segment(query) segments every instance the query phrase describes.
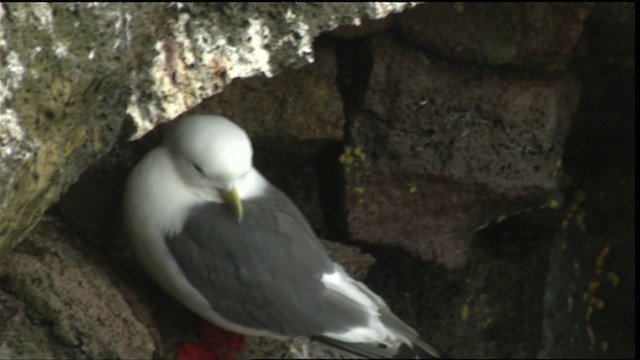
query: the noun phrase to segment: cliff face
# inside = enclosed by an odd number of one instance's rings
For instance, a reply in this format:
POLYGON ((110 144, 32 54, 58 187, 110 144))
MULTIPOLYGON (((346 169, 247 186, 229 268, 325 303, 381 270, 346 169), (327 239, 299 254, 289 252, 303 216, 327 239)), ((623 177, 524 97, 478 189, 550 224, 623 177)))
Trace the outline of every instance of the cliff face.
MULTIPOLYGON (((0 357, 172 358, 179 342, 197 339, 197 319, 151 283, 139 268, 120 229, 119 209, 123 183, 131 166, 160 140, 168 122, 187 113, 224 114, 248 130, 255 144, 255 165, 298 204, 321 236, 362 248, 327 242, 335 259, 366 282, 429 341, 453 357, 632 357, 635 302, 634 238, 635 50, 634 4, 477 4, 473 3, 227 4, 30 3, 0 4, 0 324, 0 357)), ((286 343, 252 338, 243 356, 339 357, 348 355, 301 340, 286 343)))

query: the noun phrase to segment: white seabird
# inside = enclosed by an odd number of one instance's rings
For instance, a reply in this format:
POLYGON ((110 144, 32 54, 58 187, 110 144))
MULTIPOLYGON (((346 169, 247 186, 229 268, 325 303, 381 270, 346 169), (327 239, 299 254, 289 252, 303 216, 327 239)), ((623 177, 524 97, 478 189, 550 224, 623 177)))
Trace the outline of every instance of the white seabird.
POLYGON ((130 173, 126 186, 123 206, 125 225, 139 259, 153 279, 181 303, 208 321, 227 330, 243 334, 280 338, 303 336, 327 343, 362 356, 374 358, 411 357, 438 357, 438 352, 419 338, 417 333, 393 314, 383 300, 360 282, 353 279, 331 260, 305 218, 288 197, 265 179, 252 165, 253 151, 249 137, 243 129, 224 117, 209 115, 193 115, 178 121, 160 145, 149 152, 130 173))

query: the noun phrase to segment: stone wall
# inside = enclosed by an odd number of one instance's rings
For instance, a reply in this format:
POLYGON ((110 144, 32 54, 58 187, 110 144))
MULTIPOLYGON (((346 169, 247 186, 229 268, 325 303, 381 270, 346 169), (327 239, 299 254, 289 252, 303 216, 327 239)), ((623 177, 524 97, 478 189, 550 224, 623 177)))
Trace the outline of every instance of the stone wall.
MULTIPOLYGON (((57 4, 0 4, 0 324, 0 358, 30 357, 137 358, 174 358, 178 342, 198 340, 198 319, 155 286, 137 264, 122 233, 119 209, 123 184, 130 167, 159 142, 170 121, 187 113, 215 113, 227 116, 248 130, 255 145, 255 165, 295 201, 327 244, 333 257, 385 299, 395 312, 420 332, 425 340, 453 357, 631 357, 635 348, 634 188, 635 184, 635 41, 634 4, 359 3, 355 4, 57 4)), ((350 357, 301 339, 283 342, 252 338, 241 357, 350 357)))

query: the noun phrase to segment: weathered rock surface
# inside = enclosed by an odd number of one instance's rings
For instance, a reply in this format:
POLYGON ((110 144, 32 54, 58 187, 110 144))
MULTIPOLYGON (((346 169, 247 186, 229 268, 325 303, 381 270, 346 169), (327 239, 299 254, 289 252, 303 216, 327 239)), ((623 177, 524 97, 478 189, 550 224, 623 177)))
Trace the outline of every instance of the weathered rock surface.
POLYGON ((557 177, 562 154, 562 145, 579 97, 579 84, 571 75, 564 73, 541 76, 532 76, 493 72, 482 68, 456 66, 432 58, 390 37, 381 37, 373 41, 373 67, 361 114, 354 116, 351 126, 352 139, 342 158, 347 179, 347 204, 349 232, 353 238, 371 242, 400 244, 428 260, 434 260, 449 267, 464 266, 466 247, 478 227, 499 215, 545 204, 557 191, 557 177))
POLYGON ((589 51, 594 52, 605 52, 610 56, 615 56, 621 53, 627 55, 635 56, 635 2, 610 2, 608 3, 596 3, 585 25, 585 33, 588 40, 589 51))
POLYGON ((42 214, 78 177, 81 172, 112 148, 121 132, 123 121, 130 118, 135 126, 123 132, 139 137, 157 124, 171 120, 206 98, 219 92, 230 80, 261 74, 272 76, 287 68, 313 62, 312 41, 319 33, 342 25, 361 21, 362 17, 379 18, 411 6, 405 3, 298 4, 110 3, 3 3, 0 7, 0 56, 2 60, 0 104, 0 162, 0 253, 5 253, 21 240, 42 214))
POLYGON ((570 59, 572 49, 582 33, 583 25, 593 5, 585 3, 479 3, 454 2, 456 3, 429 3, 421 5, 407 12, 398 18, 402 26, 404 34, 417 44, 453 60, 492 65, 517 65, 542 70, 557 70, 563 68, 570 59))
MULTIPOLYGON (((105 357, 134 356, 172 359, 181 341, 198 341, 199 319, 154 285, 139 267, 119 229, 118 212, 124 178, 133 164, 162 137, 164 126, 133 143, 125 139, 185 111, 223 113, 247 128, 256 142, 256 165, 295 201, 323 236, 345 240, 346 219, 360 246, 377 260, 354 249, 326 242, 332 256, 359 277, 367 274, 366 283, 427 340, 453 358, 630 358, 635 352, 635 31, 635 4, 595 4, 579 35, 585 4, 422 4, 413 12, 371 21, 354 19, 352 10, 370 17, 409 5, 221 4, 103 4, 1 4, 0 18, 0 241, 28 230, 40 211, 118 140, 115 149, 90 168, 49 212, 64 224, 42 221, 30 238, 9 254, 0 247, 0 358, 105 357), (561 71, 570 56, 576 57, 566 67, 583 82, 583 95, 565 146, 562 141, 576 80, 561 71), (314 40, 314 65, 284 71, 307 62, 313 35, 338 23, 360 23, 365 26, 340 28, 314 40), (344 212, 344 184, 338 164, 346 167, 348 220, 344 212), (142 333, 136 342, 123 342, 123 334, 142 333), (392 43, 376 35, 382 31, 398 36, 392 43), (461 63, 508 65, 480 67, 455 65, 461 63), (555 171, 564 185, 558 197, 555 171), (224 87, 223 93, 191 107, 224 87), (92 330, 105 320, 114 326, 92 330), (126 118, 142 121, 133 128, 126 118), (328 205, 321 215, 318 202, 328 205)), ((350 356, 301 339, 285 342, 252 337, 241 357, 337 358, 350 356)))
MULTIPOLYGON (((91 260, 98 255, 94 252, 76 250, 69 242, 70 235, 62 231, 59 226, 44 219, 29 236, 25 243, 0 263, 0 311, 3 325, 0 331, 0 352, 3 358, 150 358, 156 348, 152 334, 145 326, 112 281, 113 272, 103 264, 91 260)), ((73 242, 80 243, 76 237, 73 242)))

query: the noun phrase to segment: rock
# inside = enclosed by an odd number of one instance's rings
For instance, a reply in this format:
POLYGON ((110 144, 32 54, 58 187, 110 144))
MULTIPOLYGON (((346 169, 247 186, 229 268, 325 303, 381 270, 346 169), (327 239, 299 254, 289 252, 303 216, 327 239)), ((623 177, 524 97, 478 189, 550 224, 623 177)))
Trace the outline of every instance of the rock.
POLYGON ((418 45, 453 60, 490 65, 517 65, 540 70, 555 70, 564 68, 571 55, 571 51, 582 33, 584 20, 588 17, 592 5, 585 3, 478 3, 457 2, 453 3, 429 3, 418 6, 398 17, 404 34, 418 45))
POLYGON ((4 258, 0 266, 0 293, 3 324, 0 333, 2 352, 13 358, 36 358, 40 357, 75 358, 150 358, 156 346, 151 334, 111 280, 112 273, 89 258, 96 255, 80 251, 69 244, 65 238, 70 235, 63 233, 59 227, 48 220, 43 220, 29 236, 26 242, 9 256, 4 258))
MULTIPOLYGON (((30 237, 11 254, 0 244, 0 358, 107 357, 174 358, 180 341, 199 341, 199 319, 156 286, 136 263, 118 224, 122 185, 131 166, 162 138, 164 124, 133 143, 126 140, 183 111, 223 112, 249 129, 256 143, 258 168, 290 195, 325 238, 345 239, 347 228, 367 253, 325 241, 332 256, 365 283, 428 342, 455 358, 633 357, 635 346, 635 201, 635 61, 634 4, 595 5, 583 26, 580 12, 592 6, 581 4, 422 4, 417 7, 441 11, 403 21, 406 38, 397 29, 402 15, 367 21, 406 4, 260 4, 101 4, 0 4, 0 242, 15 243, 69 184, 77 180, 30 237), (563 141, 579 88, 574 77, 559 70, 572 55, 576 58, 567 67, 583 82, 584 94, 567 140, 563 141), (315 40, 313 65, 291 70, 310 60, 310 39, 320 32, 328 34, 315 40), (264 36, 246 38, 257 27, 253 18, 261 22, 264 36), (205 64, 216 54, 227 57, 228 63, 205 64), (340 171, 322 167, 328 163, 346 171, 346 191, 340 171), (412 47, 423 37, 432 43, 421 44, 427 55, 412 47), (334 24, 363 24, 327 32, 334 24), (121 334, 135 334, 134 341, 123 344, 121 334), (564 173, 562 191, 559 195, 556 175, 564 173), (365 36, 383 31, 398 37, 365 36), (423 25, 425 35, 408 33, 423 25), (227 42, 225 48, 215 48, 220 37, 227 42)), ((302 339, 283 341, 251 337, 241 357, 336 358, 351 356, 302 339)))
POLYGON ((244 350, 238 354, 238 358, 253 358, 272 359, 359 359, 362 358, 352 354, 320 343, 303 338, 297 338, 290 340, 278 340, 261 337, 249 337, 244 350))
POLYGON ((283 69, 313 62, 312 39, 321 32, 368 18, 380 18, 411 6, 403 3, 302 4, 218 4, 172 3, 139 4, 134 3, 4 3, 0 7, 0 57, 4 65, 0 76, 3 86, 0 95, 0 163, 0 254, 4 254, 22 239, 44 212, 78 177, 87 167, 109 151, 118 138, 139 137, 159 123, 170 121, 205 98, 220 92, 232 79, 264 74, 269 77, 277 74, 283 69))
POLYGON ((349 232, 353 238, 370 242, 402 245, 426 260, 435 260, 448 267, 460 267, 466 262, 465 251, 477 228, 491 219, 505 214, 543 205, 555 195, 563 142, 578 100, 580 84, 568 73, 533 76, 494 72, 487 69, 454 65, 433 59, 388 37, 381 37, 373 42, 373 67, 362 111, 354 117, 350 128, 352 139, 341 158, 347 179, 347 207, 349 232))
POLYGON ((341 26, 333 30, 326 33, 327 35, 343 39, 352 39, 365 36, 369 36, 379 34, 397 26, 397 16, 391 15, 380 19, 365 19, 359 24, 341 26))
POLYGON ((613 2, 611 3, 596 3, 585 25, 585 31, 590 51, 602 53, 605 52, 610 56, 619 56, 620 53, 630 56, 635 56, 635 2, 613 2))
MULTIPOLYGON (((573 70, 583 83, 582 99, 565 146, 563 188, 567 198, 560 229, 555 236, 546 276, 542 335, 538 358, 632 358, 636 348, 635 332, 636 320, 636 229, 636 94, 635 65, 629 66, 623 63, 605 61, 609 56, 617 57, 626 51, 618 47, 626 36, 619 33, 610 38, 612 52, 604 51, 605 47, 589 53, 587 57, 574 65, 573 70)), ((621 21, 613 29, 623 26, 621 21)), ((589 22, 588 26, 601 26, 589 22)), ((610 10, 621 4, 614 4, 610 10)))

